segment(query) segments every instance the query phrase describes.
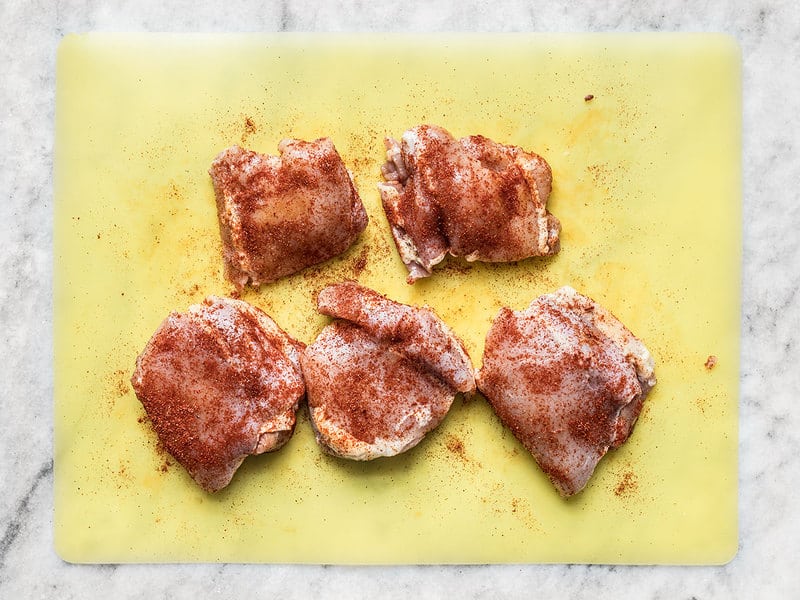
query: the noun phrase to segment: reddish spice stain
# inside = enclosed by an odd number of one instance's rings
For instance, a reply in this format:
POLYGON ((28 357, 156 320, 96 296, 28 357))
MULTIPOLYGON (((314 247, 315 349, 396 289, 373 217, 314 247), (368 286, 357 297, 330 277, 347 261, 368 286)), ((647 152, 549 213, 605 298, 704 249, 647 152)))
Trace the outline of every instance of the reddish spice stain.
POLYGON ((623 473, 614 490, 616 496, 625 498, 633 496, 638 491, 638 479, 632 471, 628 470, 623 473))
POLYGON ((123 370, 118 370, 114 372, 117 377, 116 384, 116 391, 119 397, 124 396, 129 392, 130 388, 130 384, 128 378, 128 373, 123 370))
POLYGON ((446 444, 447 449, 461 460, 468 463, 469 459, 466 454, 465 447, 462 440, 452 435, 449 435, 446 444))
POLYGON ((718 360, 716 356, 714 355, 709 355, 707 359, 704 364, 704 365, 707 370, 712 370, 717 364, 718 360))
POLYGON ((182 296, 186 296, 191 299, 193 299, 197 296, 201 289, 201 286, 196 283, 185 287, 181 287, 176 290, 176 294, 182 296))
POLYGON ((373 167, 375 160, 372 156, 356 156, 349 159, 349 163, 355 171, 360 172, 370 171, 373 167))
POLYGON ((250 116, 246 116, 244 122, 244 128, 243 132, 241 136, 241 141, 244 145, 246 143, 248 138, 257 131, 257 127, 254 121, 250 116))
MULTIPOLYGON (((170 181, 169 188, 167 194, 168 198, 176 202, 179 202, 183 200, 183 196, 180 190, 177 185, 174 181, 170 181)), ((169 211, 171 216, 175 216, 177 214, 173 211, 169 211)))
POLYGON ((370 250, 369 246, 365 246, 360 253, 353 263, 353 277, 358 278, 366 267, 368 262, 370 250))
POLYGON ((437 267, 438 271, 444 276, 451 274, 465 275, 471 272, 472 268, 469 264, 459 263, 456 259, 450 258, 440 266, 437 267))
POLYGON ((121 462, 116 473, 117 478, 116 485, 117 489, 120 490, 131 485, 134 479, 129 469, 129 464, 126 462, 121 462))
POLYGON ((469 456, 467 453, 465 444, 461 438, 453 434, 449 434, 446 439, 445 444, 445 448, 453 455, 466 465, 469 465, 471 469, 481 468, 482 464, 474 458, 469 456))

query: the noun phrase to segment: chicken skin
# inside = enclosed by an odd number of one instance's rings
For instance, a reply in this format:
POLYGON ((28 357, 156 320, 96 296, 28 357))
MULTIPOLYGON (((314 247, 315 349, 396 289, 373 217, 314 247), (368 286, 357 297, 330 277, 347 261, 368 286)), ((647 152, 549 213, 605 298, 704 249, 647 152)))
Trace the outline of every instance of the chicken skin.
POLYGON ((477 387, 486 397, 501 420, 530 452, 562 496, 569 497, 584 488, 600 460, 610 448, 618 447, 627 440, 640 413, 644 399, 656 382, 653 359, 645 346, 609 312, 589 298, 568 287, 535 299, 525 311, 516 311, 503 307, 493 322, 487 335, 482 366, 477 375, 477 387))
POLYGON ((333 258, 348 249, 367 225, 367 215, 350 175, 330 139, 322 138, 315 141, 284 140, 279 144, 280 157, 265 155, 234 146, 220 153, 212 163, 210 173, 215 192, 222 242, 226 277, 240 289, 248 284, 256 287, 333 258))
POLYGON ((473 367, 461 342, 432 310, 400 304, 353 282, 346 282, 328 287, 321 291, 317 301, 320 312, 336 318, 303 353, 301 360, 306 382, 309 411, 318 442, 331 455, 357 460, 369 460, 379 457, 396 455, 414 446, 443 420, 458 392, 472 394, 475 390, 473 367))
POLYGON ((400 142, 390 138, 386 140, 387 160, 382 169, 385 182, 379 185, 383 206, 399 253, 408 270, 409 283, 430 275, 434 266, 448 254, 464 258, 468 261, 505 262, 558 253, 560 222, 545 209, 552 185, 551 169, 543 157, 514 146, 500 144, 479 135, 455 139, 443 128, 431 125, 420 125, 405 132, 400 142))
POLYGON ((201 304, 191 306, 186 313, 172 313, 161 324, 137 359, 132 385, 165 449, 184 467, 198 484, 209 492, 218 491, 227 485, 246 456, 276 450, 288 441, 294 431, 296 410, 305 390, 299 361, 303 345, 289 337, 264 312, 242 301, 211 296, 201 304))

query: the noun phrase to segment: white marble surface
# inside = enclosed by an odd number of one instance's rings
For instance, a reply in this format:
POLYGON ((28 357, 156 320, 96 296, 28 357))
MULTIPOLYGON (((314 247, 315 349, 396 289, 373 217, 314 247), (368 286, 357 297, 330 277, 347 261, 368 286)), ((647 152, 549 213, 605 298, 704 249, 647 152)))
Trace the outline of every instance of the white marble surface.
POLYGON ((324 595, 334 597, 415 597, 503 598, 507 597, 624 598, 796 598, 800 587, 800 531, 795 490, 800 472, 800 423, 796 401, 800 386, 800 304, 796 293, 800 284, 800 197, 800 117, 800 15, 790 0, 739 0, 731 2, 641 2, 614 0, 592 3, 461 0, 384 2, 298 0, 281 2, 183 0, 15 2, 0 3, 0 190, 0 221, 4 226, 0 256, 0 332, 2 336, 0 441, 0 598, 168 597, 175 598, 277 595, 288 599, 324 595), (51 355, 52 191, 51 187, 55 49, 63 33, 93 30, 174 31, 273 31, 281 29, 307 31, 417 30, 568 31, 720 31, 734 34, 742 45, 744 81, 744 242, 740 432, 740 548, 735 560, 723 567, 621 567, 556 565, 365 568, 270 565, 158 565, 76 566, 63 563, 52 550, 52 360, 51 355))

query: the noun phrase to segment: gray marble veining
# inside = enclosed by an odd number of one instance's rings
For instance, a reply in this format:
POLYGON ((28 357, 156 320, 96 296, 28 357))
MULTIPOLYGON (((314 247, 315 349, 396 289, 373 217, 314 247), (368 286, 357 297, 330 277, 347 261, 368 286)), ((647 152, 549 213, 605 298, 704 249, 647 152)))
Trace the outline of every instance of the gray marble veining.
POLYGON ((800 420, 795 400, 800 388, 800 309, 797 291, 800 287, 800 151, 800 79, 800 23, 794 3, 787 0, 683 3, 677 0, 643 3, 616 0, 600 3, 501 1, 369 3, 339 0, 328 2, 305 0, 260 3, 234 0, 225 3, 145 0, 139 3, 66 0, 53 3, 3 3, 0 10, 0 187, 4 195, 0 215, 4 228, 0 258, 0 328, 5 352, 0 367, 3 386, 0 453, 0 597, 28 598, 141 597, 176 598, 279 595, 286 598, 304 598, 322 590, 332 597, 433 597, 495 598, 525 596, 584 598, 668 598, 793 597, 800 585, 800 573, 794 563, 800 552, 800 525, 794 491, 800 471, 800 420), (744 91, 743 122, 744 231, 740 429, 740 550, 728 566, 702 568, 517 565, 472 567, 390 567, 374 568, 268 565, 160 565, 76 566, 63 563, 52 550, 52 293, 52 160, 55 49, 63 33, 96 30, 151 31, 363 31, 372 30, 421 31, 468 30, 501 31, 720 31, 734 34, 742 46, 744 91))

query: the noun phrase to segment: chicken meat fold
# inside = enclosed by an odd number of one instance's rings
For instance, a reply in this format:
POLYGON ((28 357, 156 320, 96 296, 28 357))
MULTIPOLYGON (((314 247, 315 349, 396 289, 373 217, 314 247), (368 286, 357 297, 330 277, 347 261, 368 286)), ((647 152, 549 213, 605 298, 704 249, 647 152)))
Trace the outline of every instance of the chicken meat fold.
POLYGON ((284 140, 279 144, 280 157, 261 154, 235 146, 220 153, 213 162, 209 172, 214 186, 222 241, 226 277, 240 289, 248 283, 255 286, 273 281, 329 259, 340 254, 350 247, 367 225, 367 215, 350 175, 330 139, 322 138, 315 141, 284 140))
POLYGON ((320 292, 317 302, 320 312, 336 318, 303 353, 301 360, 306 383, 309 411, 318 442, 330 454, 356 460, 369 460, 379 457, 396 455, 414 446, 445 417, 457 393, 472 394, 475 390, 474 372, 469 358, 462 344, 448 327, 432 310, 400 304, 355 283, 346 282, 327 287, 320 292))
POLYGON ((646 347, 609 312, 589 298, 568 287, 564 287, 553 293, 536 298, 524 312, 502 308, 487 334, 483 362, 477 377, 478 388, 486 397, 501 420, 530 452, 562 496, 567 497, 583 490, 597 464, 610 448, 616 448, 627 440, 638 417, 645 397, 656 382, 653 360, 646 347))
POLYGON ((479 135, 455 139, 443 127, 420 125, 405 132, 400 142, 390 138, 386 140, 387 160, 382 170, 385 181, 379 185, 383 206, 399 253, 408 270, 409 283, 430 275, 434 266, 443 260, 446 254, 463 257, 468 261, 505 262, 558 253, 560 223, 546 208, 552 181, 551 169, 543 157, 514 146, 500 144, 479 135))
POLYGON ((161 324, 137 359, 132 385, 165 449, 184 467, 199 485, 211 493, 227 486, 246 456, 276 450, 288 441, 294 431, 296 410, 305 390, 299 361, 303 346, 280 329, 268 315, 243 301, 211 296, 201 304, 190 306, 186 313, 172 313, 161 324))

